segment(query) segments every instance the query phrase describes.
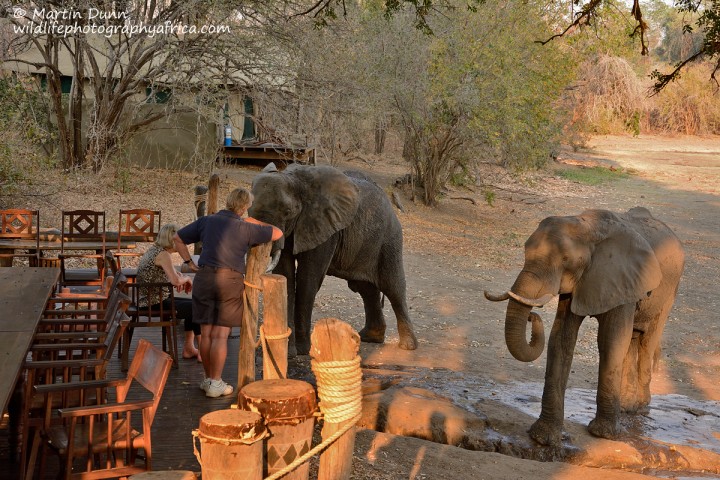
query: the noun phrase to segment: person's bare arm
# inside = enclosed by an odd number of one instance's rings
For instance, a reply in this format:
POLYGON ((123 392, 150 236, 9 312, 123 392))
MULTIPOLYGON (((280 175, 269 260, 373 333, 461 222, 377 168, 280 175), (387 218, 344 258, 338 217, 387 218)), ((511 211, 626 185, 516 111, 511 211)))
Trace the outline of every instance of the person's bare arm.
POLYGON ((163 269, 169 282, 176 287, 181 287, 187 284, 192 285, 192 280, 190 277, 183 275, 177 271, 172 263, 172 257, 166 250, 156 255, 155 264, 163 269))
POLYGON ((275 241, 280 239, 283 235, 283 232, 278 228, 270 224, 263 222, 252 217, 247 217, 244 219, 250 223, 259 225, 268 226, 272 227, 272 236, 271 241, 275 241))
POLYGON ((188 260, 190 260, 189 264, 190 270, 194 272, 199 270, 199 268, 192 259, 192 257, 186 245, 180 238, 176 233, 173 238, 175 249, 179 254, 184 263, 188 260))

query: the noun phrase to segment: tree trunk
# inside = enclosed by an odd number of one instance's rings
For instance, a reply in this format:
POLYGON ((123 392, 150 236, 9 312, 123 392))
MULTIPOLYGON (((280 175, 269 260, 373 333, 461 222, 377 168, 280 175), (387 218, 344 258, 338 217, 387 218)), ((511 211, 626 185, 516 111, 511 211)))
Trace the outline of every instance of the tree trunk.
POLYGON ((375 143, 374 154, 378 155, 382 154, 384 150, 384 147, 387 134, 387 125, 383 118, 376 122, 375 127, 375 143))
POLYGON ((74 165, 81 168, 84 164, 82 128, 82 119, 83 115, 82 108, 82 104, 84 85, 82 40, 75 38, 75 61, 74 74, 71 91, 71 97, 69 114, 72 133, 72 156, 74 165))

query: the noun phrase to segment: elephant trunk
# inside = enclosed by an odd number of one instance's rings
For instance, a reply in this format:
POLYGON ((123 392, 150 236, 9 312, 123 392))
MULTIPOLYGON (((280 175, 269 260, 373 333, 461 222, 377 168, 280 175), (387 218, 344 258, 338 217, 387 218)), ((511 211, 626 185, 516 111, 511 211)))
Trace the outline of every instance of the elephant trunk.
POLYGON ((520 361, 529 362, 536 360, 542 353, 544 349, 544 329, 541 318, 535 313, 531 312, 532 307, 523 304, 515 300, 511 299, 508 304, 505 323, 505 340, 509 351, 513 357, 520 361), (526 339, 528 322, 532 322, 531 333, 531 338, 529 342, 526 339))
POLYGON ((505 322, 505 339, 509 352, 518 360, 528 362, 536 360, 542 353, 544 349, 544 329, 541 318, 535 313, 531 312, 532 308, 542 306, 552 298, 553 294, 546 294, 539 298, 528 296, 524 292, 539 292, 543 291, 542 284, 537 276, 524 271, 516 280, 511 290, 501 294, 492 294, 486 291, 485 296, 488 300, 495 301, 509 300, 505 322), (530 342, 527 341, 527 322, 532 322, 530 342))

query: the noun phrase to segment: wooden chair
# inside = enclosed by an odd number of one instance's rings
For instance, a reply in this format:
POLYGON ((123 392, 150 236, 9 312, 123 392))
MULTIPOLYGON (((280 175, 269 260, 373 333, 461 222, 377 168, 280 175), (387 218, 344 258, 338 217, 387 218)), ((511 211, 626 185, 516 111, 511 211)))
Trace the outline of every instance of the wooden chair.
MULTIPOLYGON (((122 247, 123 241, 132 241, 138 243, 150 243, 155 242, 161 225, 161 212, 158 210, 140 209, 121 209, 119 212, 118 231, 118 241, 117 250, 115 253, 119 266, 124 258, 141 256, 143 252, 123 251, 122 247)), ((133 278, 137 270, 126 266, 122 269, 124 274, 129 278, 133 278)))
POLYGON ((123 371, 127 370, 129 359, 129 352, 134 330, 138 328, 162 328, 162 350, 170 354, 174 365, 177 369, 178 363, 177 324, 176 310, 174 304, 174 286, 168 282, 156 283, 138 282, 127 284, 132 302, 127 312, 131 321, 122 340, 122 352, 121 363, 123 371), (170 308, 163 306, 160 300, 166 292, 170 297, 170 308), (144 302, 146 306, 138 306, 144 302))
POLYGON ((98 394, 81 397, 66 396, 47 399, 33 394, 33 385, 104 378, 107 365, 121 339, 130 320, 125 313, 130 303, 130 298, 122 292, 127 281, 121 274, 113 279, 106 296, 83 296, 75 294, 54 296, 49 299, 31 346, 24 367, 24 389, 21 419, 21 466, 34 466, 37 449, 37 436, 33 445, 30 462, 26 463, 28 456, 28 443, 32 430, 41 427, 43 418, 49 419, 47 409, 83 405, 88 401, 98 401, 98 394))
POLYGON ((71 384, 47 385, 36 386, 35 391, 40 394, 59 393, 80 389, 115 388, 115 402, 95 406, 59 409, 59 413, 64 423, 49 426, 44 432, 48 447, 60 456, 62 461, 61 479, 94 479, 123 477, 152 470, 152 458, 151 428, 172 364, 172 358, 145 340, 141 338, 126 379, 82 382, 71 384), (142 391, 144 400, 131 401, 128 396, 131 386, 137 383, 142 391), (135 430, 131 424, 131 412, 142 412, 141 430, 135 430), (84 471, 72 472, 75 459, 83 459, 84 471), (137 463, 143 457, 145 462, 137 463))
POLYGON ((106 292, 97 295, 87 294, 69 294, 61 293, 52 297, 48 301, 34 338, 34 345, 44 342, 50 343, 58 338, 61 344, 74 335, 79 338, 88 337, 82 333, 92 333, 96 334, 104 332, 119 308, 126 312, 131 300, 125 293, 127 280, 121 273, 107 280, 113 279, 106 292))
MULTIPOLYGON (((92 321, 87 319, 96 315, 78 311, 78 315, 68 319, 66 328, 57 329, 58 318, 51 319, 54 331, 36 334, 36 339, 30 348, 30 357, 24 364, 25 377, 22 413, 21 464, 26 470, 25 478, 32 478, 40 444, 39 428, 48 427, 59 420, 52 413, 58 409, 98 404, 105 402, 105 392, 101 388, 94 391, 70 391, 62 395, 38 394, 34 392, 35 385, 65 383, 81 381, 104 379, 108 364, 129 322, 129 318, 125 313, 131 300, 121 292, 122 282, 118 282, 118 286, 108 301, 106 312, 102 320, 94 320, 93 329, 86 329, 92 321), (75 330, 79 324, 83 331, 75 330)), ((44 469, 45 456, 41 455, 41 473, 44 469)))
POLYGON ((105 211, 82 210, 62 211, 61 248, 59 257, 61 272, 60 284, 66 286, 99 286, 103 284, 105 275, 104 257, 106 249, 105 211), (92 260, 96 264, 96 268, 67 268, 69 259, 84 260, 92 260), (93 247, 81 245, 82 243, 93 243, 93 247))
POLYGON ((18 243, 18 247, 4 247, 0 252, 0 263, 4 266, 12 266, 14 258, 19 257, 28 258, 31 266, 36 266, 40 255, 39 241, 40 237, 39 232, 39 210, 15 209, 0 210, 0 240, 8 240, 14 243, 18 243), (34 249, 26 246, 28 241, 34 243, 34 249), (26 253, 17 252, 23 249, 26 253), (12 248, 12 252, 8 251, 12 248))

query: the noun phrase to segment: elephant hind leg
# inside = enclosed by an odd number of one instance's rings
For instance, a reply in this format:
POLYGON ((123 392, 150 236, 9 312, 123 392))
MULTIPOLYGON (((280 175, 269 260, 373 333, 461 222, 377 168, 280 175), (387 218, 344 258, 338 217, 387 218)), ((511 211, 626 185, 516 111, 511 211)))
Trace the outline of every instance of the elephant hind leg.
POLYGON ((381 294, 379 289, 374 285, 368 282, 362 281, 348 281, 348 287, 353 291, 360 294, 363 300, 365 312, 365 325, 360 334, 361 340, 365 342, 376 343, 383 343, 385 338, 386 324, 382 307, 381 294))
POLYGON ((633 338, 623 363, 621 409, 626 412, 633 413, 643 410, 649 405, 651 398, 650 387, 652 372, 656 368, 662 334, 668 317, 674 301, 674 296, 655 295, 659 298, 663 298, 661 306, 657 304, 658 300, 649 299, 639 304, 640 310, 636 316, 636 323, 643 323, 644 327, 643 332, 634 332, 633 338))
POLYGON ((397 320, 397 325, 399 336, 399 348, 406 350, 415 350, 418 344, 409 315, 403 287, 402 292, 396 290, 388 291, 384 291, 390 302, 397 320))

